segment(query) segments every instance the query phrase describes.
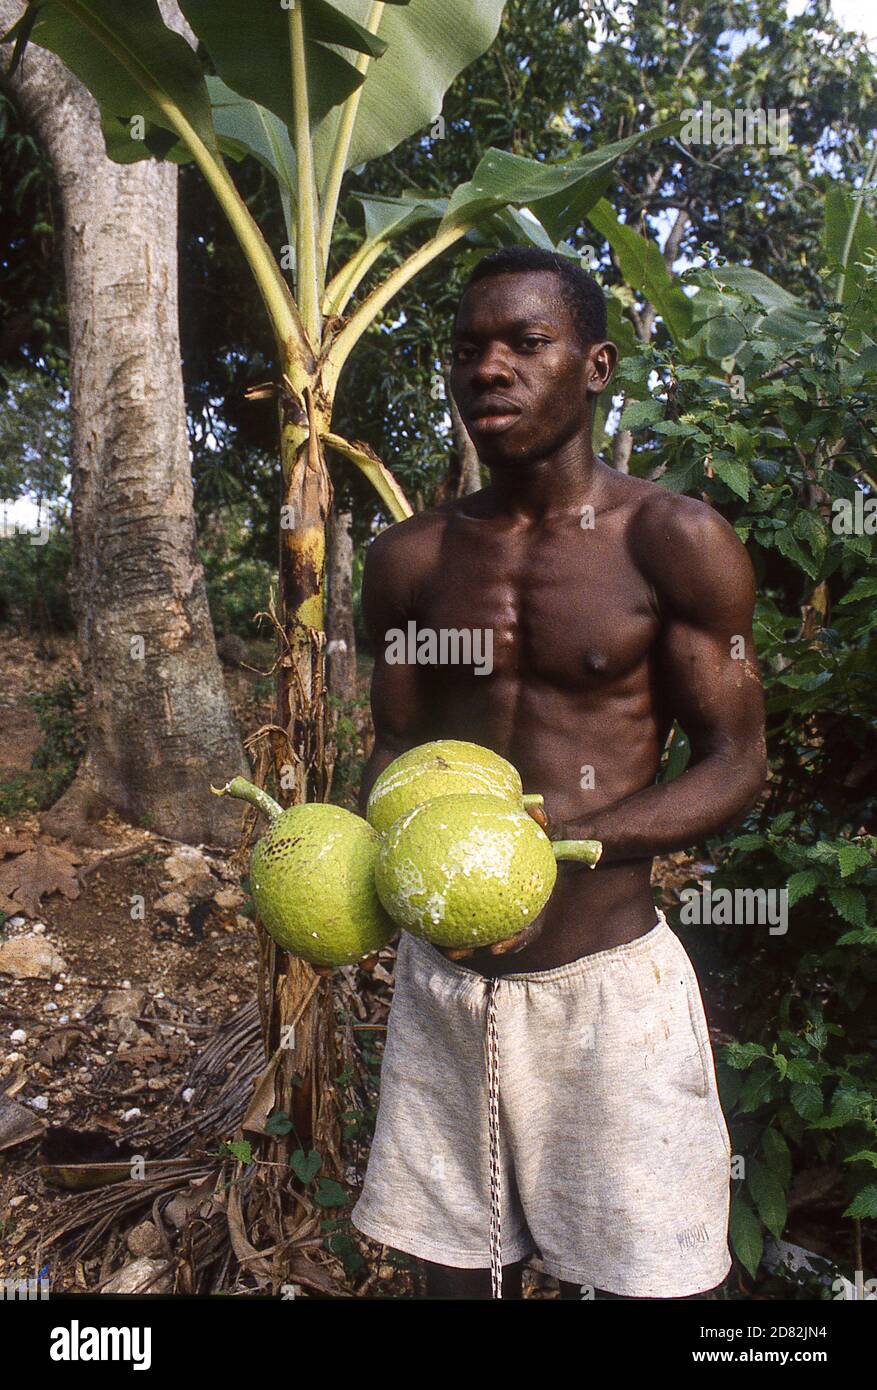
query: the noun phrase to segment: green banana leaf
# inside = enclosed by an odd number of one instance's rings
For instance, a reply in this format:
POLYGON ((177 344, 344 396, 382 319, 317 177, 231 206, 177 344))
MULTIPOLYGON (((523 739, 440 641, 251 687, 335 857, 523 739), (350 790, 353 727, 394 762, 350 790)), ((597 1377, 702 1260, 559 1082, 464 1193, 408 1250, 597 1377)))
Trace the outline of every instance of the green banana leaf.
POLYGON ((221 146, 226 152, 233 153, 233 147, 258 159, 275 178, 280 195, 291 254, 294 254, 295 234, 296 161, 294 149, 286 126, 273 112, 253 101, 238 95, 218 77, 208 75, 206 82, 212 105, 214 123, 221 146))
MULTIPOLYGON (((430 221, 441 222, 447 212, 449 199, 409 189, 398 197, 355 193, 350 195, 362 204, 365 213, 366 247, 380 241, 387 241, 416 225, 430 221)), ((554 243, 541 223, 529 210, 508 207, 491 215, 469 233, 467 240, 479 246, 529 245, 557 252, 577 261, 580 256, 568 242, 554 243)))
POLYGON ((608 241, 617 258, 625 282, 644 296, 657 310, 677 346, 681 348, 692 327, 692 305, 677 279, 668 271, 657 243, 620 222, 610 204, 602 197, 587 213, 588 220, 595 230, 608 241))
MULTIPOLYGON (((235 91, 271 111, 290 129, 293 123, 289 10, 273 0, 179 0, 181 9, 215 65, 218 75, 235 91)), ((306 38, 307 83, 312 122, 319 121, 336 105, 344 102, 362 83, 364 77, 348 59, 325 45, 334 44, 373 56, 380 56, 387 46, 326 0, 297 0, 303 7, 306 38)))
POLYGON ((361 204, 364 213, 366 237, 364 248, 381 241, 386 241, 420 223, 440 220, 447 208, 447 199, 413 189, 409 189, 398 196, 384 196, 377 194, 351 194, 353 198, 361 204))
MULTIPOLYGON (((134 134, 133 121, 112 115, 101 109, 101 125, 108 157, 115 162, 125 164, 135 163, 149 157, 181 164, 192 162, 192 152, 185 143, 160 126, 147 122, 142 137, 134 134)), ((222 129, 223 106, 213 110, 217 141, 220 152, 238 162, 250 154, 259 155, 246 140, 234 138, 231 132, 233 122, 227 121, 228 130, 222 129)), ((206 79, 209 92, 217 84, 224 87, 217 78, 209 76, 206 79)), ((233 104, 243 104, 244 99, 229 93, 233 104)), ((248 102, 256 112, 264 110, 248 102)), ((285 133, 285 128, 277 122, 278 127, 285 133)), ((281 198, 285 192, 281 182, 281 198)), ((269 163, 278 180, 279 176, 269 163)))
POLYGON ((28 40, 57 54, 96 98, 117 151, 120 134, 118 118, 142 117, 147 125, 144 140, 132 140, 128 130, 125 157, 150 157, 166 143, 156 129, 175 134, 165 153, 176 144, 177 133, 168 118, 167 105, 174 107, 214 157, 220 153, 211 116, 209 97, 200 62, 184 38, 164 24, 156 0, 85 0, 29 0, 28 9, 5 38, 16 43, 14 62, 28 40))
MULTIPOLYGON (((498 31, 507 0, 410 0, 410 4, 395 4, 384 10, 377 33, 389 45, 383 57, 370 63, 360 92, 359 105, 344 168, 355 168, 389 152, 411 135, 427 131, 441 111, 444 95, 458 74, 489 48, 498 31)), ((318 186, 322 189, 329 169, 342 113, 336 106, 314 129, 314 157, 318 186)), ((333 0, 333 8, 364 25, 371 8, 371 0, 333 0)))
POLYGON ((472 178, 454 190, 440 231, 469 222, 477 222, 508 205, 519 208, 528 207, 541 223, 553 245, 572 232, 605 191, 618 160, 639 143, 677 133, 681 121, 672 120, 560 163, 550 165, 494 148, 489 149, 477 166, 472 178))
POLYGON ((556 252, 571 259, 580 260, 579 253, 566 241, 554 242, 538 218, 527 208, 508 207, 496 212, 469 233, 467 239, 481 244, 486 241, 504 246, 511 245, 531 246, 556 252))
POLYGON ((100 116, 107 154, 114 162, 125 164, 137 162, 147 157, 183 163, 191 159, 190 153, 173 133, 153 123, 146 122, 143 137, 139 138, 135 135, 131 120, 120 117, 101 109, 100 116))

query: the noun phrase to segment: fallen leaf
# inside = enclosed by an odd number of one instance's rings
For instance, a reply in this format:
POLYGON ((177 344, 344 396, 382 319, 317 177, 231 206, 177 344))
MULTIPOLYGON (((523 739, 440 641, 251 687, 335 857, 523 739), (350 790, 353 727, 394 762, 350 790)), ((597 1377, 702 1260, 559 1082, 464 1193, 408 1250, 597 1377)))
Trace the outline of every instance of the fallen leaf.
POLYGON ((11 837, 4 840, 2 845, 3 857, 21 853, 27 850, 34 848, 37 842, 30 836, 22 836, 18 837, 11 837))
POLYGON ((246 1132, 267 1135, 272 1132, 267 1128, 268 1117, 274 1106, 275 1094, 275 1072, 280 1059, 280 1050, 278 1049, 256 1080, 254 1092, 240 1126, 246 1132))
POLYGON ((33 934, 14 937, 0 943, 0 973, 8 974, 17 979, 38 978, 49 978, 66 970, 66 962, 51 943, 43 936, 33 934))
POLYGON ((51 1067, 57 1062, 64 1059, 71 1048, 83 1038, 87 1036, 86 1031, 73 1025, 66 1025, 59 1028, 50 1035, 38 1054, 40 1062, 46 1066, 51 1067))
POLYGON ((46 1124, 25 1107, 14 1101, 7 1095, 0 1093, 0 1149, 9 1148, 42 1134, 46 1128, 46 1124))
POLYGON ((0 909, 7 912, 22 912, 31 917, 39 915, 41 909, 40 898, 59 891, 69 899, 78 898, 79 892, 75 863, 80 862, 75 855, 61 847, 35 842, 32 847, 0 864, 0 909))

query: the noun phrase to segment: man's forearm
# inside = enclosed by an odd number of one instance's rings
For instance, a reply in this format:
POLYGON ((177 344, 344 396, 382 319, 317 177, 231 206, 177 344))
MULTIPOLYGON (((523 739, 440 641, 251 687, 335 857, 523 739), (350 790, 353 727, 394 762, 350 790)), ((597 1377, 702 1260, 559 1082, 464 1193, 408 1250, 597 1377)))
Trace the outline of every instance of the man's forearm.
POLYGON ((397 752, 376 741, 371 754, 365 765, 361 779, 358 802, 359 812, 363 817, 366 813, 368 799, 372 788, 380 773, 398 756, 397 752))
POLYGON ((670 783, 652 785, 587 817, 551 826, 552 839, 597 839, 603 843, 602 863, 649 858, 689 847, 708 836, 718 833, 738 820, 755 801, 764 785, 765 766, 762 760, 754 758, 742 766, 717 756, 706 758, 670 783))

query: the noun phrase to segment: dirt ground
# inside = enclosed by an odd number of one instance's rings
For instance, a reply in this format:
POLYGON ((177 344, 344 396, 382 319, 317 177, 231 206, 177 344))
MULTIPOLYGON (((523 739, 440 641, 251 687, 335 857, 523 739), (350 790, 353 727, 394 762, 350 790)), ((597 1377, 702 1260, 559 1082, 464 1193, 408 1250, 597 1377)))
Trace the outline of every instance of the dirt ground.
MULTIPOLYGON (((40 1255, 40 1243, 103 1177, 100 1165, 138 1154, 214 1155, 232 1137, 262 1058, 256 999, 258 948, 252 905, 240 883, 247 854, 223 856, 177 845, 109 815, 99 824, 111 847, 103 850, 75 849, 41 833, 35 810, 0 817, 0 868, 41 855, 36 887, 61 885, 20 910, 10 903, 0 930, 0 1278, 36 1276, 42 1268, 56 1291, 92 1289, 150 1245, 130 1218, 83 1259, 68 1241, 40 1255), (236 1023, 241 1046, 208 1075, 202 1064, 209 1042, 236 1023), (225 1129, 199 1122, 216 1099, 231 1079, 225 1129), (28 958, 12 962, 21 977, 5 972, 3 951, 17 946, 28 958)), ((1 783, 27 780, 42 734, 26 697, 78 672, 73 642, 54 641, 55 659, 42 661, 23 638, 7 637, 0 671, 1 783)), ((261 702, 257 675, 226 667, 229 696, 243 734, 270 718, 270 707, 261 702)), ((372 1013, 386 1026, 392 950, 365 983, 373 996, 368 1010, 356 999, 358 1027, 372 1013)), ((375 1254, 362 1239, 363 1255, 374 1265, 375 1254)))
MULTIPOLYGON (((154 1154, 177 1164, 184 1196, 233 1132, 258 1070, 260 1049, 256 996, 258 948, 252 906, 240 884, 245 855, 220 856, 175 844, 109 816, 101 825, 112 846, 109 850, 73 849, 42 835, 35 812, 26 809, 0 820, 0 866, 18 863, 35 899, 28 910, 10 911, 0 926, 0 1277, 48 1276, 55 1290, 92 1290, 145 1259, 157 1290, 188 1287, 167 1270, 189 1212, 165 1205, 157 1235, 148 1200, 98 1222, 99 1207, 89 1207, 85 1231, 74 1223, 84 1201, 100 1199, 110 1170, 96 1166, 154 1154), (12 947, 26 955, 6 974, 2 955, 12 947)), ((22 637, 5 638, 0 673, 0 782, 27 775, 42 735, 26 697, 77 671, 72 642, 56 641, 54 660, 41 659, 22 637)), ((372 976, 349 967, 334 976, 338 1011, 361 1039, 374 1039, 377 1064, 391 996, 393 950, 387 950, 372 976)), ((325 1256, 336 1286, 372 1295, 409 1296, 413 1288, 407 1262, 366 1240, 346 1224, 354 1265, 325 1256)), ((259 726, 270 714, 249 671, 226 668, 229 693, 242 733, 259 726)), ((689 857, 677 854, 658 867, 658 878, 668 902, 690 875, 689 857)), ((351 1140, 347 1178, 351 1200, 364 1170, 368 1136, 351 1140)), ((542 1274, 536 1261, 525 1275, 526 1297, 557 1297, 554 1282, 542 1274)))

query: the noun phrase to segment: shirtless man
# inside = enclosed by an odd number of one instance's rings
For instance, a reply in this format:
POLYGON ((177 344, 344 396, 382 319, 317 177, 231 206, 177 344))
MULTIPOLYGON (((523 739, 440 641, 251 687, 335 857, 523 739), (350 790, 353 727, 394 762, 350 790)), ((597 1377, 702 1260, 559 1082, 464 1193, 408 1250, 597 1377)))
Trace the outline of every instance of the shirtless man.
POLYGON ((599 839, 604 850, 597 870, 563 863, 549 903, 533 927, 495 948, 443 953, 403 932, 383 1068, 380 1108, 364 1191, 352 1219, 368 1235, 426 1261, 427 1296, 490 1297, 484 1026, 490 993, 497 993, 503 1201, 503 1297, 520 1297, 523 1259, 536 1249, 568 1298, 590 1287, 617 1297, 693 1297, 717 1285, 727 1274, 728 1145, 699 990, 686 954, 655 907, 649 881, 653 857, 691 846, 735 822, 754 803, 766 779, 762 695, 751 631, 755 587, 747 553, 732 529, 710 506, 609 468, 592 452, 592 404, 609 383, 616 359, 600 287, 574 264, 545 251, 497 251, 478 264, 461 298, 453 335, 452 393, 491 482, 483 490, 384 530, 368 551, 363 590, 364 614, 377 652, 372 689, 375 745, 362 782, 363 807, 375 778, 398 753, 434 738, 456 738, 488 746, 518 767, 526 791, 543 793, 551 837, 599 839), (394 664, 387 660, 386 634, 414 620, 417 630, 480 629, 493 632, 491 673, 457 665, 394 664), (690 738, 691 763, 675 781, 655 783, 661 754, 675 718, 690 738))

